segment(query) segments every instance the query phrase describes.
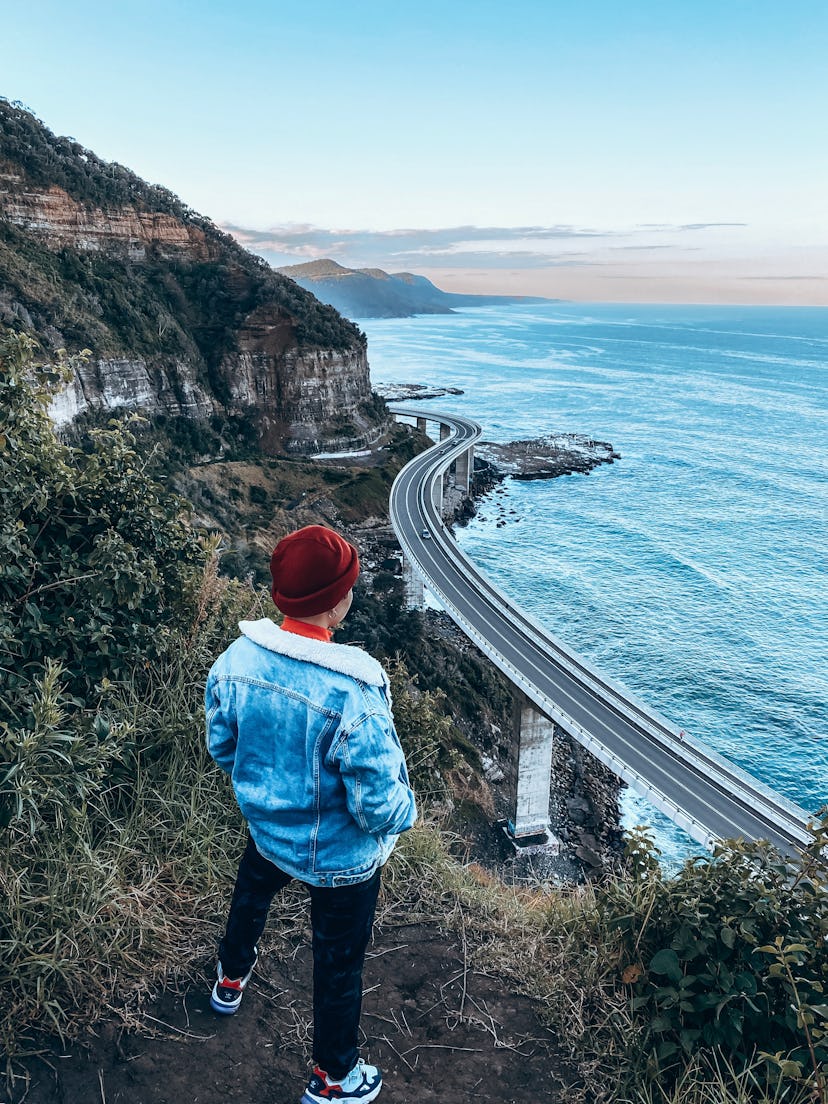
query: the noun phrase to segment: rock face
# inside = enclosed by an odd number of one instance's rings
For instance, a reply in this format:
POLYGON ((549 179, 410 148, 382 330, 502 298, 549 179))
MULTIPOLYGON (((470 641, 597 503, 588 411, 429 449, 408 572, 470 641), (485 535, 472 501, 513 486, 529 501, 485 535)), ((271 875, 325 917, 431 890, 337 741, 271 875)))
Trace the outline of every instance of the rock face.
POLYGON ((222 366, 233 396, 234 405, 257 410, 264 449, 278 449, 278 441, 287 440, 291 451, 308 452, 343 449, 374 443, 384 427, 384 421, 372 420, 369 413, 371 389, 365 350, 359 349, 341 351, 287 348, 277 355, 259 347, 246 330, 240 337, 241 354, 225 359, 222 366))
POLYGON ((46 350, 91 351, 51 410, 60 425, 88 411, 140 410, 149 414, 199 419, 240 414, 256 426, 263 450, 272 452, 361 447, 374 442, 388 425, 384 404, 372 395, 364 336, 355 326, 245 250, 163 188, 149 185, 121 166, 107 164, 71 140, 56 137, 30 114, 0 99, 0 324, 32 333, 46 350))
POLYGON ((50 409, 51 416, 58 426, 66 425, 79 415, 91 409, 110 411, 140 410, 150 415, 162 414, 200 419, 206 419, 218 409, 213 396, 200 384, 186 363, 154 367, 143 358, 91 358, 78 366, 68 387, 53 402, 50 409))
POLYGON ((164 255, 184 251, 194 256, 200 253, 205 259, 208 253, 204 233, 193 227, 188 227, 170 215, 127 208, 113 211, 85 207, 74 201, 65 190, 54 185, 44 189, 28 188, 25 176, 8 165, 0 174, 0 195, 3 216, 12 223, 30 232, 38 234, 54 248, 68 246, 86 251, 110 249, 116 244, 124 248, 132 259, 145 259, 149 247, 159 246, 164 255))

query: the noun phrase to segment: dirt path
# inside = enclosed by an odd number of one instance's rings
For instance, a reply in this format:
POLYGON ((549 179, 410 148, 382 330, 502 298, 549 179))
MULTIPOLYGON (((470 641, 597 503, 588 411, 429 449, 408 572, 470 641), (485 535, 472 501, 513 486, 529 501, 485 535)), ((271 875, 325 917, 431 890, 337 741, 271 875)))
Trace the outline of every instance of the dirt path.
MULTIPOLYGON (((64 1049, 57 1045, 46 1058, 27 1062, 28 1083, 18 1079, 11 1094, 0 1089, 0 1104, 207 1104, 244 1101, 254 1104, 288 1104, 299 1101, 309 1071, 311 1010, 311 955, 306 940, 299 940, 288 953, 271 951, 264 956, 236 1017, 218 1017, 209 1010, 208 966, 202 982, 164 993, 143 1011, 130 1031, 112 1020, 102 1023, 85 1040, 64 1049)), ((366 1036, 362 1054, 384 1069, 384 1089, 380 1099, 388 1104, 429 1104, 440 1101, 509 1104, 566 1101, 568 1070, 556 1053, 553 1038, 539 1023, 531 1000, 511 994, 498 979, 473 968, 461 936, 441 930, 437 923, 419 922, 378 926, 366 966, 363 1026, 366 1036)))

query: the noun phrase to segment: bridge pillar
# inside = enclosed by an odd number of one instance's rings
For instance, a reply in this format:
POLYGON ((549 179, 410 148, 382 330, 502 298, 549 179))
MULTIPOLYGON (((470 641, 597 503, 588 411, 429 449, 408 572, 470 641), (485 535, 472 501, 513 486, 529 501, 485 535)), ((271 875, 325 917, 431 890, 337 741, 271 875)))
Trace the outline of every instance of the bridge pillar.
POLYGON ((539 712, 534 705, 520 692, 515 690, 513 700, 513 735, 507 775, 512 816, 509 821, 509 832, 516 839, 549 833, 549 812, 554 726, 551 720, 539 712))
POLYGON ((472 445, 466 451, 457 458, 455 468, 455 483, 465 494, 469 494, 471 473, 473 469, 474 457, 474 450, 472 445))
POLYGON ((425 592, 423 580, 413 567, 407 557, 403 555, 403 574, 404 594, 407 608, 425 610, 425 592))
POLYGON ((417 430, 425 434, 427 427, 427 422, 426 418, 422 417, 416 417, 416 426, 417 430))
POLYGON ((447 439, 451 434, 451 430, 448 424, 441 422, 440 425, 440 441, 447 439))

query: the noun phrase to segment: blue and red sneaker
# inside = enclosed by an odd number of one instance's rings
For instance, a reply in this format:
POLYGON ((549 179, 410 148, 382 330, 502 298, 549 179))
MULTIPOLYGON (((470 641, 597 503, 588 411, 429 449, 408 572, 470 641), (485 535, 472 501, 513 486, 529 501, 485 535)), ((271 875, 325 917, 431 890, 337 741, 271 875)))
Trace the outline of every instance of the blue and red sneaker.
POLYGON ((217 964, 217 980, 213 988, 210 999, 210 1004, 213 1010, 219 1013, 227 1015, 234 1014, 239 1008, 244 991, 250 979, 258 959, 258 955, 252 966, 245 976, 233 979, 225 977, 220 960, 217 964))
POLYGON ((332 1101, 341 1104, 367 1104, 378 1096, 382 1087, 382 1076, 379 1069, 359 1059, 356 1065, 345 1078, 335 1081, 319 1068, 315 1068, 299 1104, 327 1104, 332 1101))

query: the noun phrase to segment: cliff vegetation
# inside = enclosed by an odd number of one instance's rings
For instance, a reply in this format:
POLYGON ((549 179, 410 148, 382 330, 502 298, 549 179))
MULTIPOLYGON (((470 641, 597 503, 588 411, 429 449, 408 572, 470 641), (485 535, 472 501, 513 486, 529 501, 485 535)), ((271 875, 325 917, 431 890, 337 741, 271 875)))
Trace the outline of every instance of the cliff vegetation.
MULTIPOLYGON (((126 211, 141 216, 165 216, 169 223, 147 222, 145 235, 150 257, 137 257, 136 242, 120 241, 115 225, 109 246, 132 247, 132 255, 101 256, 98 249, 80 250, 69 240, 54 252, 39 246, 32 233, 18 232, 9 217, 0 221, 4 234, 2 282, 20 293, 22 305, 36 312, 42 306, 45 322, 61 331, 69 351, 100 344, 89 337, 105 339, 101 352, 191 352, 188 336, 204 352, 228 347, 243 318, 263 302, 278 308, 290 319, 298 344, 342 350, 364 342, 364 336, 355 326, 280 275, 164 187, 147 183, 126 167, 102 159, 72 139, 55 135, 29 111, 0 97, 0 178, 7 212, 33 195, 64 192, 67 203, 101 216, 101 238, 108 237, 109 214, 126 211), (182 257, 164 256, 178 246, 184 246, 182 257), (51 286, 51 295, 43 296, 44 285, 51 286)), ((58 228, 45 228, 44 241, 60 236, 58 228)), ((62 236, 71 239, 69 226, 62 236)))
POLYGON ((249 413, 257 427, 260 445, 267 451, 278 452, 283 445, 310 452, 328 442, 376 440, 388 417, 372 403, 364 334, 350 322, 246 250, 162 186, 148 184, 121 165, 106 162, 70 138, 58 137, 25 109, 0 98, 0 323, 36 338, 46 349, 92 350, 88 362, 74 365, 74 380, 53 406, 53 416, 64 423, 85 410, 129 408, 196 419, 249 413))

